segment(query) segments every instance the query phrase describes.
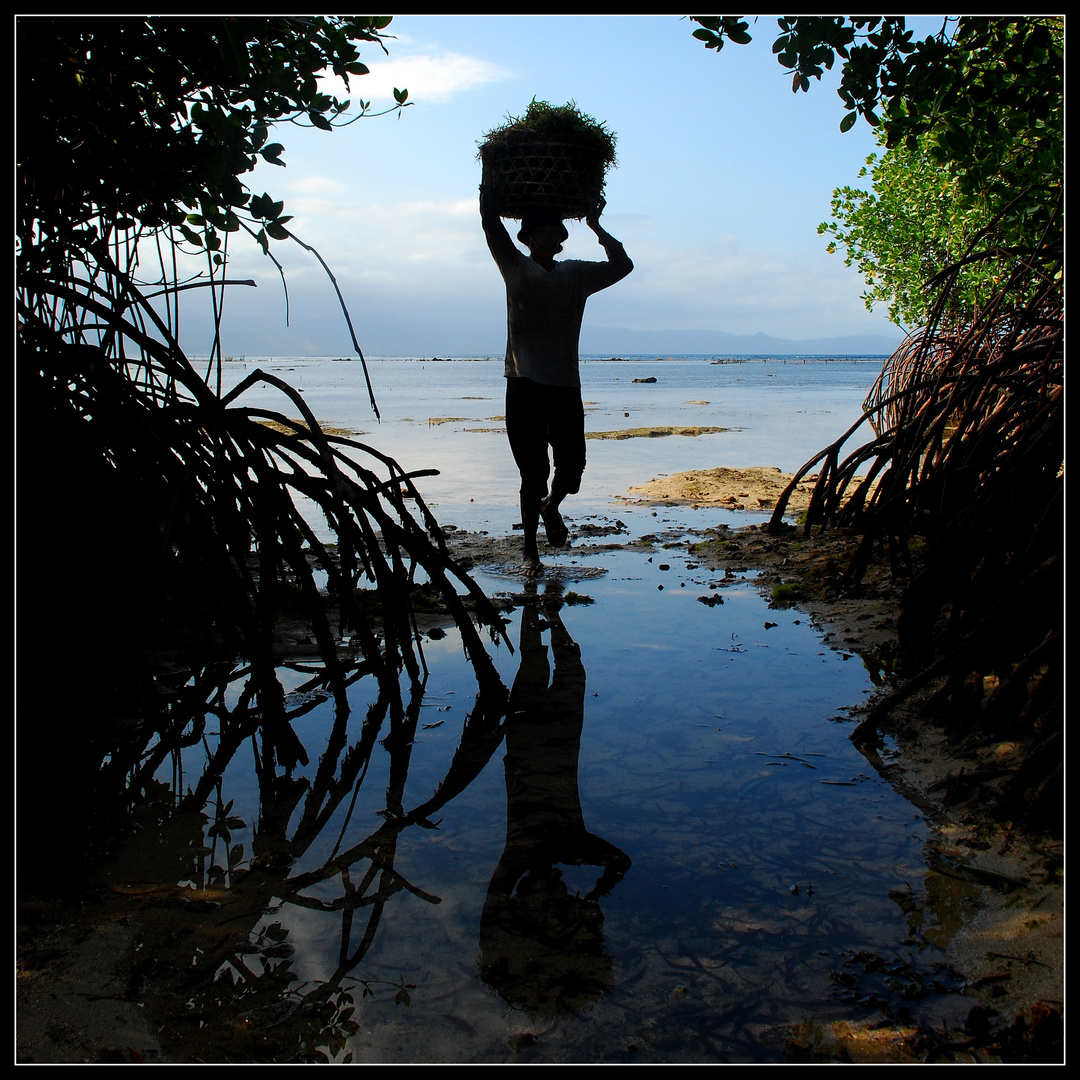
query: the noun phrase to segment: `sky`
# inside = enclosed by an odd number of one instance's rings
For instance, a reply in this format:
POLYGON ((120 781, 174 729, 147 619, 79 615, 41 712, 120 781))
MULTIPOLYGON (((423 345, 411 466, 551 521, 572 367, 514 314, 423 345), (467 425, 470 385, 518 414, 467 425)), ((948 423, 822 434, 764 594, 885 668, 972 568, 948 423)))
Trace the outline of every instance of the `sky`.
MULTIPOLYGON (((856 184, 866 156, 878 149, 872 129, 863 120, 843 135, 836 74, 798 95, 771 51, 776 19, 751 20, 752 44, 709 51, 691 35, 697 24, 676 16, 397 16, 388 27, 387 57, 374 45, 361 50, 370 74, 352 80, 352 97, 371 101, 370 114, 393 105, 393 88, 407 88, 410 105, 397 115, 367 116, 333 133, 279 124, 270 138, 284 144, 285 169, 262 164, 244 179, 252 191, 284 200, 292 231, 320 254, 335 275, 365 355, 499 355, 506 341, 503 284, 486 248, 476 205, 481 170, 475 154, 484 132, 525 111, 533 96, 557 105, 572 101, 617 134, 618 167, 608 174, 604 223, 636 263, 631 277, 589 299, 582 341, 603 342, 610 328, 652 331, 716 330, 741 335, 765 334, 792 340, 871 334, 901 337, 881 307, 868 313, 860 297, 864 282, 816 231, 829 216, 833 188, 856 184)), ((348 355, 351 341, 332 286, 314 256, 289 243, 272 248, 284 269, 289 305, 277 269, 254 246, 232 243, 230 276, 257 279, 257 289, 237 287, 227 293, 222 346, 226 355, 348 355)), ((574 223, 562 257, 601 259, 604 253, 585 223, 574 223)), ((202 324, 194 317, 186 323, 181 344, 194 356, 209 352, 202 324)), ((936 31, 941 20, 911 20, 917 31, 936 31)))

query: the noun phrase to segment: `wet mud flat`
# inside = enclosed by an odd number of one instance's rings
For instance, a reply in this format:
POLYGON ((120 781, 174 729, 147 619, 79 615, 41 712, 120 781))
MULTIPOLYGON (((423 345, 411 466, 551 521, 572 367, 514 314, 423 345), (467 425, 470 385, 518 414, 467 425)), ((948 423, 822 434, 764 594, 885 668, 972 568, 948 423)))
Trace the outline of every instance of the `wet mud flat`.
MULTIPOLYGON (((874 769, 934 823, 931 857, 952 900, 954 926, 947 952, 975 1002, 960 1032, 912 1033, 910 1048, 886 1024, 872 1037, 863 1029, 806 1024, 786 1047, 791 1060, 843 1060, 847 1054, 878 1061, 892 1053, 918 1060, 937 1041, 977 1060, 1061 1061, 1064 972, 1063 839, 1031 832, 994 814, 995 780, 1021 766, 1025 747, 1001 740, 956 746, 924 708, 937 686, 932 684, 895 709, 877 737, 861 748, 874 769)), ((623 521, 603 515, 576 523, 573 560, 558 557, 552 572, 575 582, 574 563, 588 560, 588 552, 623 547, 641 551, 664 572, 677 563, 682 585, 707 582, 708 592, 696 598, 707 606, 723 602, 723 589, 750 578, 772 610, 806 616, 830 648, 860 657, 876 688, 875 695, 850 712, 856 724, 891 686, 897 651, 897 618, 900 594, 883 553, 868 566, 861 588, 853 595, 840 592, 838 575, 860 540, 839 530, 809 536, 791 524, 775 535, 761 525, 665 530, 628 540, 623 521)), ((631 488, 627 502, 637 505, 770 509, 791 477, 773 468, 716 469, 677 474, 631 488)), ((518 555, 516 539, 454 532, 450 543, 466 564, 495 566, 514 576, 518 555)), ((791 493, 788 510, 793 517, 805 509, 816 477, 810 476, 791 493)), ((879 957, 864 957, 869 970, 882 969, 879 957)))
MULTIPOLYGON (((282 861, 254 854, 254 832, 272 833, 267 806, 305 806, 299 787, 281 803, 219 790, 216 803, 182 822, 152 804, 141 807, 138 832, 111 862, 65 895, 25 896, 20 904, 18 1057, 23 1061, 799 1061, 1054 1060, 1060 1002, 1062 951, 1061 847, 1046 838, 1025 837, 982 814, 977 795, 945 805, 943 782, 973 763, 954 760, 912 707, 857 766, 840 753, 859 710, 826 713, 886 684, 895 635, 895 597, 886 575, 871 577, 858 600, 830 598, 829 563, 842 558, 842 536, 817 546, 751 529, 658 530, 631 538, 617 515, 572 521, 573 546, 548 558, 545 578, 529 584, 518 575, 519 539, 446 529, 449 547, 504 605, 517 652, 500 657, 523 705, 516 726, 489 734, 489 762, 451 803, 401 825, 446 780, 445 759, 459 762, 468 685, 434 680, 405 749, 390 747, 386 791, 404 752, 414 755, 399 806, 359 793, 379 826, 346 869, 331 878, 322 840, 282 861), (723 706, 694 690, 705 665, 678 665, 692 637, 712 634, 709 669, 780 652, 775 635, 816 634, 819 665, 844 677, 861 664, 867 680, 844 681, 807 742, 757 712, 765 673, 723 706), (629 719, 672 699, 663 670, 678 682, 680 722, 662 739, 629 719), (611 619, 660 623, 645 652, 616 649, 611 619), (825 856, 808 819, 866 818, 825 856), (550 872, 524 871, 516 891, 508 888, 521 852, 539 851, 550 872), (875 865, 896 866, 881 915, 877 885, 860 875, 875 865), (778 816, 762 831, 741 822, 772 801, 778 816), (737 792, 728 820, 711 809, 725 787, 737 792), (640 673, 640 686, 604 673, 622 663, 640 673), (881 838, 869 822, 891 814, 898 827, 881 838), (192 853, 218 867, 200 877, 190 868, 192 853), (852 948, 841 943, 863 919, 868 928, 852 948), (530 962, 555 975, 521 982, 530 962), (420 752, 441 750, 445 765, 428 767, 420 752), (543 852, 548 831, 572 846, 543 852), (367 942, 364 963, 335 978, 367 942), (244 802, 263 815, 257 831, 244 802)), ((455 641, 437 612, 423 622, 432 657, 455 641)), ((314 724, 302 736, 319 755, 314 724)))

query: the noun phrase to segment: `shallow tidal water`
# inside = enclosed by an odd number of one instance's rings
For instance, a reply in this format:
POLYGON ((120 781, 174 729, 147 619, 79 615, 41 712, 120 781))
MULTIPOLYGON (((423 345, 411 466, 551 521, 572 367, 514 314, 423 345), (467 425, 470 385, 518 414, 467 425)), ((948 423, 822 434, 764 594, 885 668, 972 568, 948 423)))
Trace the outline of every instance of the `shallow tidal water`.
MULTIPOLYGON (((243 698, 244 668, 177 674, 176 692, 210 704, 199 738, 163 751, 146 824, 106 874, 139 895, 180 885, 179 902, 138 907, 139 933, 152 962, 143 1002, 169 1060, 415 1062, 764 1062, 789 1060, 794 1033, 805 1043, 832 1022, 854 1025, 955 999, 961 983, 941 962, 951 928, 964 919, 964 897, 934 887, 930 824, 850 745, 851 711, 874 687, 860 657, 828 648, 805 615, 769 607, 746 574, 733 582, 695 565, 683 539, 686 528, 754 520, 750 515, 621 505, 614 497, 662 472, 727 465, 776 465, 790 472, 849 425, 879 368, 871 363, 709 365, 689 361, 585 365, 590 430, 699 422, 730 429, 710 436, 589 442, 588 490, 567 506, 570 521, 618 521, 622 536, 657 536, 651 549, 559 552, 537 585, 480 565, 473 577, 506 607, 508 643, 490 647, 510 699, 505 711, 481 698, 455 629, 433 632, 422 643, 428 671, 423 687, 403 686, 404 710, 387 709, 371 677, 353 682, 344 718, 302 661, 281 668, 294 729, 309 758, 288 775, 266 764, 257 736, 234 738, 229 721, 243 698), (200 797, 173 817, 163 809, 194 788, 200 797)), ((438 460, 444 473, 419 485, 441 521, 473 530, 511 532, 515 486, 502 433, 482 430, 501 409, 493 363, 386 362, 380 427, 359 423, 367 404, 355 364, 281 360, 321 421, 378 433, 378 447, 411 468, 438 460), (349 394, 334 382, 344 366, 352 370, 349 394)))
MULTIPOLYGON (((861 406, 885 358, 823 361, 800 358, 747 358, 737 362, 715 363, 701 357, 680 359, 586 360, 580 365, 586 420, 588 462, 581 492, 566 504, 571 517, 609 512, 630 488, 662 474, 717 467, 774 466, 791 473, 843 433, 861 414, 861 406), (665 427, 723 429, 709 434, 615 439, 597 437, 604 433, 665 427)), ((506 536, 517 519, 517 476, 503 430, 504 386, 502 359, 459 361, 375 359, 367 361, 381 419, 373 417, 360 363, 341 359, 246 358, 222 365, 222 384, 225 392, 258 369, 293 384, 321 424, 346 430, 410 470, 438 469, 438 476, 423 476, 416 484, 441 523, 506 536)), ((292 418, 300 412, 274 388, 264 384, 249 388, 237 403, 277 410, 292 418)), ((733 524, 756 520, 744 514, 725 518, 733 524)))

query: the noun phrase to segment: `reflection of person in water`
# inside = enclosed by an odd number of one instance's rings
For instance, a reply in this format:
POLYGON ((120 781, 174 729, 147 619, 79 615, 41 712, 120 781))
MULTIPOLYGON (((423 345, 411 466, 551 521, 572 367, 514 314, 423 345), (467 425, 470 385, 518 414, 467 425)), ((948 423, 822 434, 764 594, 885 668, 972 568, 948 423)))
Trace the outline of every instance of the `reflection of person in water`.
POLYGON ((506 726, 507 835, 504 851, 490 884, 481 919, 481 974, 507 1001, 543 1018, 578 1013, 598 1000, 612 985, 612 960, 603 953, 602 914, 598 901, 620 881, 631 863, 623 851, 585 829, 578 788, 578 759, 583 721, 585 676, 578 649, 558 617, 558 593, 550 586, 545 597, 546 625, 536 602, 526 604, 522 613, 519 671, 512 688, 506 726), (602 873, 586 896, 570 894, 558 864, 599 867, 602 873), (549 628, 555 671, 550 683, 547 650, 541 637, 549 628))

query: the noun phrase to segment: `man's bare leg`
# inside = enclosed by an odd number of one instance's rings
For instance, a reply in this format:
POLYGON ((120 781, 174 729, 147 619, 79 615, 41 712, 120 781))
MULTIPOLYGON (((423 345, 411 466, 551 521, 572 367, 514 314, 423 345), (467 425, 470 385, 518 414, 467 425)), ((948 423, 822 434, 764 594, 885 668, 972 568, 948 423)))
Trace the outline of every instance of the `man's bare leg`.
POLYGON ((539 503, 539 513, 544 522, 547 539, 551 546, 558 548, 564 546, 568 540, 568 531, 559 509, 562 502, 568 493, 560 487, 553 485, 550 495, 539 503))
POLYGON ((522 572, 526 578, 534 578, 543 574, 543 567, 540 560, 537 541, 537 535, 541 513, 541 500, 522 496, 520 502, 521 515, 524 535, 522 572))

